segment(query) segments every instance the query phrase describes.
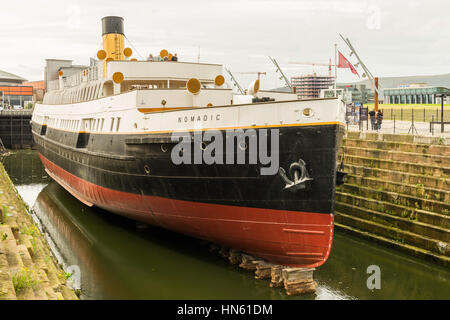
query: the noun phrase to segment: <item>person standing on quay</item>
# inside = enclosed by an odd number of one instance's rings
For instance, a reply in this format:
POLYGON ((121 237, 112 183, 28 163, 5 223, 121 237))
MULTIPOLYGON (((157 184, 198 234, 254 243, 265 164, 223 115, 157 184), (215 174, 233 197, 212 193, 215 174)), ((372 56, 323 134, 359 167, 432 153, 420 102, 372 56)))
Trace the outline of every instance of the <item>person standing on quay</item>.
POLYGON ((374 109, 372 109, 369 113, 371 125, 372 130, 375 130, 376 128, 376 114, 374 109))
POLYGON ((380 130, 381 128, 381 126, 383 118, 383 114, 382 110, 379 110, 377 113, 377 130, 380 130))

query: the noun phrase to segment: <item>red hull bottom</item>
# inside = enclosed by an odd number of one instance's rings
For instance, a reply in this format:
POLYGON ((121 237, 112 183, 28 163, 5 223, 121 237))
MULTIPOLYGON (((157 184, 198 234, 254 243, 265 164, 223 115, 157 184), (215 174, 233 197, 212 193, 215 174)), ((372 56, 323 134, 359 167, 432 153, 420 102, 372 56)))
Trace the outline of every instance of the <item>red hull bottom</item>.
POLYGON ((334 215, 330 214, 267 209, 233 206, 178 200, 154 196, 147 196, 119 191, 102 187, 86 181, 68 172, 51 162, 40 154, 41 159, 49 175, 74 196, 87 205, 95 205, 111 212, 194 237, 207 240, 231 248, 238 249, 276 264, 298 267, 317 267, 323 264, 328 257, 331 249, 333 234, 334 215))

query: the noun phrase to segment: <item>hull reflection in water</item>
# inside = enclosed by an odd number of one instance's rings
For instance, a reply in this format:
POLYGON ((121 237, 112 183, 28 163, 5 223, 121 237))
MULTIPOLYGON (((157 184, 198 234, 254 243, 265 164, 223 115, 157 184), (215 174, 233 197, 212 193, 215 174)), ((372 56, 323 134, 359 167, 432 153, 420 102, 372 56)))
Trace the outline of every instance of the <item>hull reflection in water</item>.
MULTIPOLYGON (((151 227, 143 230, 137 230, 135 221, 109 214, 97 208, 90 208, 80 203, 56 183, 52 181, 39 195, 33 209, 55 244, 66 265, 79 265, 81 272, 81 282, 82 298, 93 299, 264 299, 281 299, 288 298, 282 290, 270 290, 267 281, 254 281, 252 274, 236 269, 224 260, 212 254, 196 240, 182 235, 151 227)), ((303 298, 314 298, 314 295, 303 298)))

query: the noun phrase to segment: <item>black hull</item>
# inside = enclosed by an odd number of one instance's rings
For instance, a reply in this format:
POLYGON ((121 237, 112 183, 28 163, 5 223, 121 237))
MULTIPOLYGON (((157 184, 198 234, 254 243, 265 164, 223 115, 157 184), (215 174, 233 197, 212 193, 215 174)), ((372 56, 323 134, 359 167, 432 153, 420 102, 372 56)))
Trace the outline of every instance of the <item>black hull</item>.
POLYGON ((169 134, 137 134, 133 135, 121 134, 90 134, 64 131, 33 124, 33 133, 36 145, 40 153, 51 162, 78 177, 93 184, 107 188, 124 192, 180 200, 258 208, 323 213, 332 214, 334 210, 334 199, 337 149, 343 135, 343 127, 337 124, 287 127, 278 127, 280 134, 280 166, 287 170, 291 163, 303 159, 312 180, 309 190, 291 192, 283 189, 285 185, 279 174, 267 176, 260 175, 260 165, 241 164, 227 165, 186 164, 176 165, 172 163, 170 156, 171 143, 169 134))

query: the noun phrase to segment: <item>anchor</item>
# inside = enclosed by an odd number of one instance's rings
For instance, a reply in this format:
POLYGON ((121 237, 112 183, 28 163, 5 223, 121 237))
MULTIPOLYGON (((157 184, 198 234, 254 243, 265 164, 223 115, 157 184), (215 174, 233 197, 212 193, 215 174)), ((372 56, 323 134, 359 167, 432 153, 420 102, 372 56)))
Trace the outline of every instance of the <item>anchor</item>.
POLYGON ((283 190, 288 190, 294 192, 304 189, 309 189, 310 183, 313 179, 309 177, 309 174, 306 168, 306 163, 300 158, 298 162, 294 162, 290 165, 289 170, 289 175, 294 181, 290 180, 284 168, 280 167, 279 170, 279 174, 285 183, 286 184, 283 190))

